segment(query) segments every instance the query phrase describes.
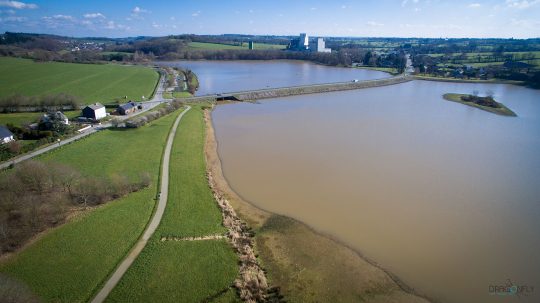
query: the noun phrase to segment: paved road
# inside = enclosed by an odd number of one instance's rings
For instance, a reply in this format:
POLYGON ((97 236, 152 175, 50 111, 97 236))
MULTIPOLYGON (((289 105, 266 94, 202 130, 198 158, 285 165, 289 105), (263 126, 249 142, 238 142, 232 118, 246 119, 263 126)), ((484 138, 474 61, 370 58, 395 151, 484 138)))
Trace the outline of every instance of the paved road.
MULTIPOLYGON (((104 129, 112 126, 110 122, 99 125, 95 125, 91 128, 70 138, 61 141, 48 146, 9 160, 0 164, 0 170, 8 167, 12 164, 16 164, 52 150, 75 141, 104 129)), ((121 121, 125 120, 148 111, 162 103, 171 101, 163 98, 163 94, 165 83, 165 77, 161 77, 157 88, 153 98, 149 101, 141 103, 144 108, 130 115, 122 116, 116 117, 121 121)))
POLYGON ((128 269, 138 256, 147 243, 150 238, 158 227, 164 213, 168 197, 169 171, 169 163, 172 146, 177 128, 181 119, 185 113, 192 108, 189 105, 177 118, 169 134, 163 157, 161 179, 160 193, 157 209, 154 215, 146 229, 143 235, 135 245, 130 252, 121 263, 97 295, 91 302, 94 303, 100 303, 104 301, 117 284, 128 269))

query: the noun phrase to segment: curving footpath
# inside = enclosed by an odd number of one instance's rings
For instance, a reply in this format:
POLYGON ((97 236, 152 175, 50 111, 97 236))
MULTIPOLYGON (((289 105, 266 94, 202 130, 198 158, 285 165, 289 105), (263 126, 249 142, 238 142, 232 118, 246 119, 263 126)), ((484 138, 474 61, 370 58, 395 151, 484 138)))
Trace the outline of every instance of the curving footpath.
POLYGON ((168 137, 163 158, 161 177, 160 194, 157 208, 155 213, 142 236, 134 246, 128 255, 127 255, 96 296, 91 302, 94 303, 100 303, 104 301, 128 269, 138 256, 159 225, 163 215, 167 203, 169 179, 169 165, 172 146, 179 123, 184 114, 192 108, 188 106, 176 119, 168 137))

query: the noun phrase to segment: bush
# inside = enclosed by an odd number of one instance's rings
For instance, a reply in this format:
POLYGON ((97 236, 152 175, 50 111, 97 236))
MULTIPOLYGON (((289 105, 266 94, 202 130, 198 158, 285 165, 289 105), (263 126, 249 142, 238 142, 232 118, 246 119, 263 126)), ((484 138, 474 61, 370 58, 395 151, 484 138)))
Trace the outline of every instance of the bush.
POLYGON ((110 178, 83 177, 79 172, 68 166, 34 161, 26 161, 0 176, 0 253, 15 250, 35 234, 64 222, 68 214, 69 209, 73 206, 82 206, 86 207, 102 204, 140 189, 149 185, 151 181, 150 175, 144 175, 136 182, 132 182, 124 175, 115 175, 110 178))
POLYGON ((125 123, 126 128, 136 128, 141 127, 148 123, 168 114, 176 110, 182 106, 182 102, 178 101, 174 101, 169 103, 163 108, 149 112, 144 115, 142 115, 129 119, 125 123))

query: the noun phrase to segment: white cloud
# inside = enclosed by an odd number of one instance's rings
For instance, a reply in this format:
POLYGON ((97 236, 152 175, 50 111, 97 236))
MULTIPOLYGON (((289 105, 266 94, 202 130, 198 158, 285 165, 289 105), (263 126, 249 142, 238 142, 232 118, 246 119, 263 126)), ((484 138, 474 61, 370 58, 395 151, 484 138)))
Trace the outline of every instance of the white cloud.
MULTIPOLYGON (((409 1, 410 0, 402 0, 401 6, 404 7, 409 1)), ((418 4, 419 2, 419 0, 413 0, 411 1, 415 4, 418 4)))
POLYGON ((197 11, 197 12, 192 13, 192 17, 198 17, 201 13, 201 11, 197 11))
POLYGON ((346 5, 342 5, 341 7, 342 9, 346 9, 348 7, 346 5))
POLYGON ((419 8, 414 8, 414 12, 418 12, 422 10, 419 8))
POLYGON ((477 8, 481 7, 481 4, 479 3, 472 3, 467 6, 470 8, 477 8))
POLYGON ((105 19, 106 18, 103 14, 98 12, 99 13, 89 13, 82 15, 85 17, 83 18, 92 19, 101 18, 105 19))
POLYGON ((51 17, 52 19, 61 20, 66 20, 71 21, 75 19, 72 16, 68 15, 56 14, 58 15, 55 15, 51 17))
POLYGON ((149 11, 145 9, 141 8, 137 6, 133 8, 132 13, 135 14, 149 13, 149 11))
POLYGON ((317 8, 315 7, 311 7, 310 10, 317 10, 317 8))
POLYGON ((377 27, 384 26, 384 24, 373 21, 368 21, 366 24, 366 25, 374 27, 377 27))
POLYGON ((540 27, 540 21, 527 19, 521 20, 515 19, 511 19, 511 23, 514 27, 515 26, 522 28, 527 28, 532 29, 540 27))
POLYGON ((7 16, 9 17, 0 17, 0 22, 22 22, 27 20, 27 18, 25 17, 11 16, 7 16))
POLYGON ((36 9, 39 7, 35 4, 27 3, 16 1, 0 1, 0 6, 13 8, 16 9, 36 9))
POLYGON ((506 0, 506 3, 507 7, 511 8, 522 9, 528 8, 537 4, 540 3, 540 0, 506 0))
POLYGON ((11 9, 9 9, 4 11, 0 10, 0 15, 3 14, 8 14, 12 15, 16 14, 16 11, 11 9))
POLYGON ((128 26, 122 25, 123 24, 118 24, 111 20, 106 23, 103 28, 105 29, 114 30, 129 30, 132 29, 128 26))

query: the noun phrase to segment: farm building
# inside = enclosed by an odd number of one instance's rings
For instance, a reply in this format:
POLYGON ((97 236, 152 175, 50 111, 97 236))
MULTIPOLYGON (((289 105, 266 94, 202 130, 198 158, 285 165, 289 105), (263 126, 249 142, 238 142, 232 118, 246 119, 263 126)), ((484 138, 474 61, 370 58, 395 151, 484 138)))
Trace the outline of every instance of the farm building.
POLYGON ((136 111, 137 110, 137 106, 134 102, 130 101, 130 102, 120 105, 117 109, 118 114, 123 115, 127 115, 132 113, 136 111))
POLYGON ((82 110, 82 116, 86 117, 87 118, 95 120, 99 120, 105 117, 106 117, 106 113, 105 106, 99 103, 95 103, 87 106, 82 110))
POLYGON ((14 140, 14 136, 11 132, 10 130, 3 126, 0 126, 0 143, 2 144, 10 142, 14 140))

